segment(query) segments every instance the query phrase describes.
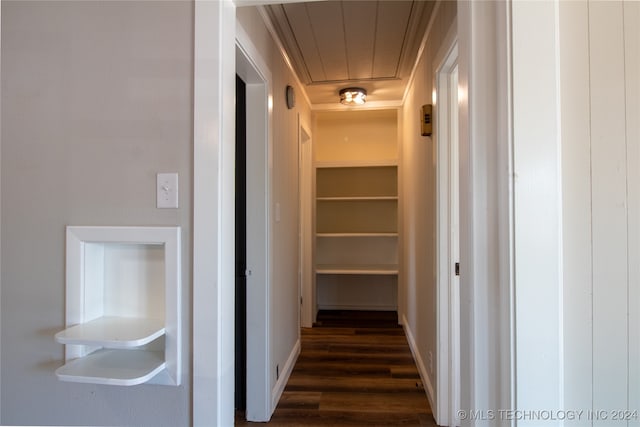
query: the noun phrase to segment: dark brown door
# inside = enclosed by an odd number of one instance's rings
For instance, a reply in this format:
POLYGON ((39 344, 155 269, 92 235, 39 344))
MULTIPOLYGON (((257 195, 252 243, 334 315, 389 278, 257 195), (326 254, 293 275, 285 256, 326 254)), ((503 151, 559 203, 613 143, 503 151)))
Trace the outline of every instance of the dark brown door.
POLYGON ((246 272, 247 268, 246 261, 246 148, 246 84, 240 77, 236 76, 236 158, 235 179, 236 183, 235 198, 235 257, 236 261, 235 268, 235 407, 239 410, 244 410, 246 405, 246 272))

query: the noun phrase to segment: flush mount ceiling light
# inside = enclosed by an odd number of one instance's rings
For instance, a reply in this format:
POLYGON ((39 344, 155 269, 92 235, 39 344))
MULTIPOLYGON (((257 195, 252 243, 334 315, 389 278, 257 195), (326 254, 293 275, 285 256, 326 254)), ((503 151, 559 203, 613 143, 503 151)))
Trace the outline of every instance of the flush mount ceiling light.
POLYGON ((365 103, 367 94, 366 90, 362 88, 351 87, 342 89, 339 93, 340 97, 340 103, 347 105, 361 105, 365 103))

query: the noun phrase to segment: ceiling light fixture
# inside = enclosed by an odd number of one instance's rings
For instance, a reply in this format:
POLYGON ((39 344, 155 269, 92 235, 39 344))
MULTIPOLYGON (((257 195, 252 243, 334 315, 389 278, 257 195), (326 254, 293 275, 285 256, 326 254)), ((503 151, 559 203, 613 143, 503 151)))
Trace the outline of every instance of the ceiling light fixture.
POLYGON ((361 105, 365 103, 367 94, 366 90, 362 88, 352 87, 343 89, 339 91, 340 98, 340 102, 345 105, 361 105))

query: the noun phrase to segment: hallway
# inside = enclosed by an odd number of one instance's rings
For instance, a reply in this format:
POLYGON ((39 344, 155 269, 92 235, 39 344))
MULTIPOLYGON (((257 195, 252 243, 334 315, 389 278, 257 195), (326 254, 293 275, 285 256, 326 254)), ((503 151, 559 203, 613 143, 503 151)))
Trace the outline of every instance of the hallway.
MULTIPOLYGON (((269 424, 275 426, 376 426, 380 425, 435 426, 425 391, 402 328, 398 326, 395 312, 336 312, 320 312, 316 327, 302 329, 302 350, 285 390, 269 424)), ((254 424, 236 420, 236 425, 249 426, 254 424)))

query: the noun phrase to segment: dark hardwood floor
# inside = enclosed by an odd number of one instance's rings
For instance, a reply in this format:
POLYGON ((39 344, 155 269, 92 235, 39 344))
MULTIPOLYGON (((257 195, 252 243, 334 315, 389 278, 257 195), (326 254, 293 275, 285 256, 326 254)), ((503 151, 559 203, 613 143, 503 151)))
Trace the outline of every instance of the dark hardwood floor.
MULTIPOLYGON (((427 398, 419 375, 402 328, 398 326, 396 314, 389 312, 332 312, 320 312, 317 325, 313 328, 302 330, 302 350, 278 405, 268 426, 435 426, 427 398)), ((235 421, 238 426, 257 426, 244 420, 243 414, 238 414, 235 421)))

